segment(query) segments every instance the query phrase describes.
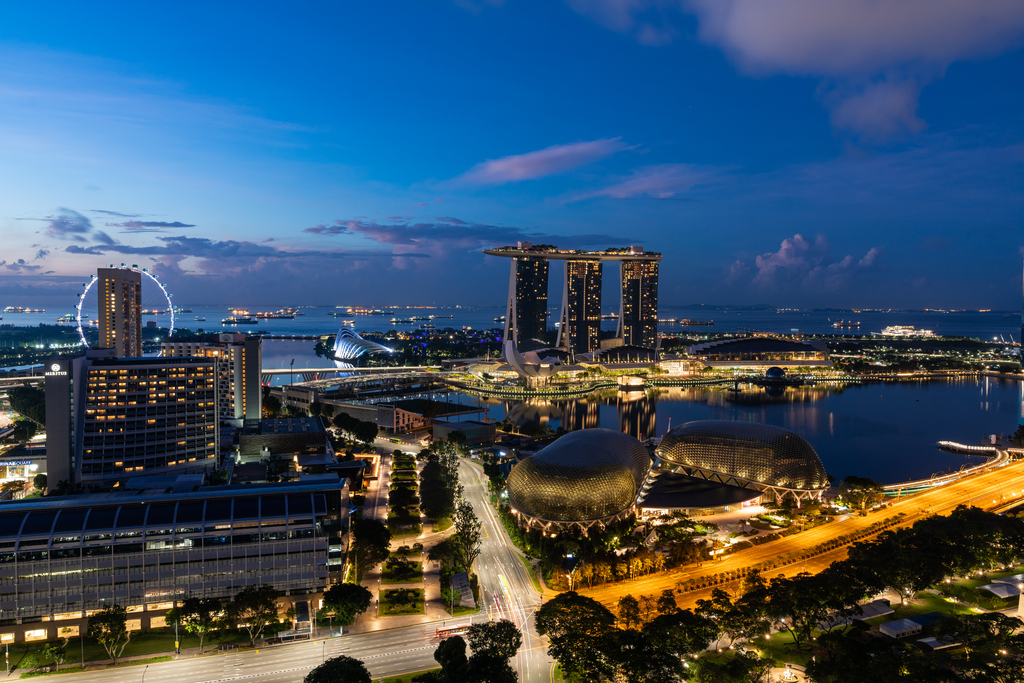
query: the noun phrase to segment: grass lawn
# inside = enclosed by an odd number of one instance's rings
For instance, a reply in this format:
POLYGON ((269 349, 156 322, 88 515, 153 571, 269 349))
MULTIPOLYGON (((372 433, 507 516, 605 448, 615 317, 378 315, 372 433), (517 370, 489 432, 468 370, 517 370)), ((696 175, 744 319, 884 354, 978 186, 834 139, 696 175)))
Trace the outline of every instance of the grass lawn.
MULTIPOLYGON (((466 615, 475 614, 480 611, 480 607, 471 607, 459 605, 454 608, 454 613, 450 612, 448 613, 453 617, 458 617, 466 615)), ((446 607, 446 611, 448 611, 446 607)))
POLYGON ((429 671, 440 671, 440 668, 421 671, 378 679, 379 683, 412 683, 413 679, 418 676, 428 672, 429 671))
POLYGON ((385 589, 381 591, 380 604, 380 610, 381 616, 386 616, 412 614, 421 614, 425 613, 423 589, 403 588, 396 589, 385 589))
POLYGON ((421 562, 403 561, 395 561, 389 560, 385 564, 382 574, 382 583, 389 584, 420 583, 423 579, 421 562))
POLYGON ((422 526, 418 523, 410 525, 402 525, 392 521, 387 524, 388 529, 392 534, 392 540, 398 540, 413 537, 418 537, 422 532, 422 526))
POLYGON ((451 527, 453 524, 450 518, 444 517, 433 522, 433 532, 439 532, 444 531, 451 527))
MULTIPOLYGON (((134 632, 122 655, 124 657, 172 652, 174 648, 174 635, 173 628, 148 630, 141 632, 134 632)), ((84 652, 85 662, 109 659, 104 649, 96 642, 87 638, 83 648, 80 639, 74 638, 68 642, 66 661, 61 667, 61 674, 64 670, 80 664, 84 652)), ((41 655, 47 641, 33 643, 11 645, 10 650, 10 662, 12 670, 20 666, 26 654, 35 653, 40 666, 53 665, 41 655)), ((237 631, 221 631, 204 638, 204 649, 213 649, 222 643, 248 643, 248 638, 244 633, 237 631)), ((198 648, 199 639, 182 632, 180 636, 182 649, 198 648)))
MULTIPOLYGON (((760 652, 762 656, 772 659, 776 666, 783 666, 787 663, 793 663, 805 666, 810 662, 811 654, 806 644, 803 652, 799 652, 791 636, 786 632, 771 634, 771 639, 758 638, 755 642, 747 644, 747 648, 752 648, 760 652)), ((709 655, 715 657, 721 657, 725 655, 709 655)), ((723 649, 723 653, 729 651, 723 649)))

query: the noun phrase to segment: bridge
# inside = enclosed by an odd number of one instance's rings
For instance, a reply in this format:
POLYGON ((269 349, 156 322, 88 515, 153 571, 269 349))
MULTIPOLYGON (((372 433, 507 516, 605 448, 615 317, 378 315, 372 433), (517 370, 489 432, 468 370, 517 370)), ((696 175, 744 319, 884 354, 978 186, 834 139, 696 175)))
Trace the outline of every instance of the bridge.
MULTIPOLYGON (((941 441, 937 444, 944 450, 963 453, 970 455, 986 457, 986 462, 969 467, 964 465, 957 471, 943 475, 933 474, 930 478, 883 486, 884 494, 898 497, 940 486, 957 481, 967 476, 1004 466, 1011 461, 1011 450, 992 446, 972 446, 949 441, 941 441)), ((1016 452, 1023 449, 1011 449, 1016 452)))
POLYGON ((265 368, 261 370, 261 383, 265 386, 269 386, 274 376, 285 375, 297 375, 302 378, 300 383, 306 383, 321 380, 325 380, 331 377, 349 377, 355 375, 385 375, 409 373, 438 376, 441 374, 441 368, 437 366, 390 366, 392 367, 336 368, 338 367, 289 369, 269 369, 265 368))

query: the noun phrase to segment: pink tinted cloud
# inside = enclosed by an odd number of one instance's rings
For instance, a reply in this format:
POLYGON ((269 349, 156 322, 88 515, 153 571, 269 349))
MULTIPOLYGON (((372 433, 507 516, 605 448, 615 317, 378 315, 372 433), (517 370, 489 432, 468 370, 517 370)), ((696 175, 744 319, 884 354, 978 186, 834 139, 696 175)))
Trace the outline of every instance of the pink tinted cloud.
POLYGON ((456 184, 475 185, 497 185, 538 178, 565 172, 597 161, 610 155, 631 148, 619 138, 605 138, 591 141, 552 146, 541 150, 485 161, 476 165, 455 179, 456 184))
MULTIPOLYGON (((768 289, 773 289, 798 286, 805 289, 823 288, 830 290, 838 290, 845 286, 856 276, 876 269, 883 252, 882 247, 871 247, 860 260, 849 254, 838 260, 832 260, 830 244, 824 235, 817 235, 812 242, 799 233, 790 238, 784 239, 776 252, 768 252, 756 257, 754 263, 756 271, 749 284, 768 289)), ((752 268, 740 259, 731 265, 727 282, 734 283, 745 279, 752 268)))
POLYGON ((719 169, 688 164, 663 164, 639 168, 626 178, 601 189, 572 197, 569 201, 578 201, 598 197, 607 197, 617 199, 645 197, 657 199, 674 199, 697 186, 712 184, 720 179, 722 171, 719 169))

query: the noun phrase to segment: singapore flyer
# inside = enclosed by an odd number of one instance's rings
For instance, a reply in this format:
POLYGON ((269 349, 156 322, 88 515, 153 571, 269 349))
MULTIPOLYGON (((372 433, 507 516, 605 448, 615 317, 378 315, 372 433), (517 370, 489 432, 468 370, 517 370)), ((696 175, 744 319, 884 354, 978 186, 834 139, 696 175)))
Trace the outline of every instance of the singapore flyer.
MULTIPOLYGON (((142 279, 141 313, 142 317, 143 336, 148 339, 147 330, 158 333, 152 338, 162 337, 166 329, 166 336, 170 336, 174 333, 176 312, 172 302, 171 295, 157 277, 146 269, 133 265, 129 266, 123 263, 118 266, 111 265, 110 268, 119 268, 141 273, 142 279)), ((96 341, 99 312, 97 275, 92 275, 89 281, 83 284, 84 289, 80 295, 76 308, 76 323, 81 344, 86 347, 91 347, 90 339, 96 341)))

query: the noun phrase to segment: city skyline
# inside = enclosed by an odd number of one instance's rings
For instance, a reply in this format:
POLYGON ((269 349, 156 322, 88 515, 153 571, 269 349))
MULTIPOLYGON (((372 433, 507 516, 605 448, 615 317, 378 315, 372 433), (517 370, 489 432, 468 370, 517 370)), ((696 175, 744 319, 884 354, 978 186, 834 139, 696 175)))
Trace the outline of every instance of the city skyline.
POLYGON ((1021 254, 1021 151, 1019 74, 1024 67, 1024 11, 1016 3, 944 3, 942 12, 927 12, 920 2, 900 2, 879 13, 863 2, 842 3, 843 10, 800 15, 800 1, 780 3, 778 21, 763 21, 756 3, 580 0, 542 4, 461 0, 428 8, 413 3, 279 14, 256 7, 242 31, 231 9, 212 8, 197 25, 187 4, 159 16, 160 34, 139 30, 138 18, 105 8, 66 8, 60 22, 31 5, 4 8, 1 126, 4 255, 0 262, 2 304, 54 308, 73 305, 82 276, 111 261, 129 259, 170 281, 182 303, 232 303, 258 287, 268 306, 338 303, 330 284, 345 281, 344 300, 479 305, 502 300, 503 284, 490 277, 482 249, 523 240, 585 248, 638 245, 660 250, 676 267, 660 272, 661 305, 707 304, 1014 309, 1021 254), (179 50, 151 50, 172 34, 179 50), (765 30, 753 36, 744 27, 760 22, 765 30), (363 29, 387 26, 385 38, 363 29))

